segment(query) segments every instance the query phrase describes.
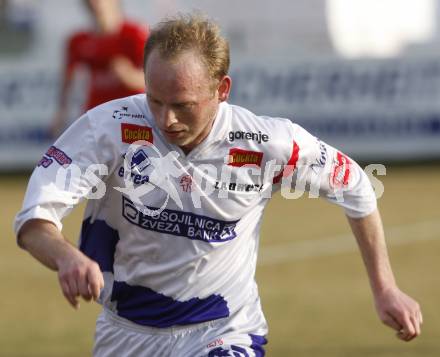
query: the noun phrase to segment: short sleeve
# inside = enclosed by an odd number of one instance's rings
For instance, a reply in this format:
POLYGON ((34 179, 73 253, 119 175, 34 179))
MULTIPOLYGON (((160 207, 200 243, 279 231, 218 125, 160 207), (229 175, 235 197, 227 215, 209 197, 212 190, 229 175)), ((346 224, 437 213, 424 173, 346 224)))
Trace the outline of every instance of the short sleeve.
POLYGON ((106 171, 103 167, 107 167, 106 160, 98 149, 95 138, 93 124, 87 115, 84 115, 73 124, 46 152, 34 170, 29 181, 22 208, 15 218, 14 229, 16 234, 28 219, 44 219, 52 222, 61 230, 62 226, 61 221, 70 211, 73 207, 90 194, 105 178, 106 171))
POLYGON ((296 191, 297 195, 307 191, 313 197, 324 197, 329 201, 343 207, 348 216, 356 218, 365 216, 373 212, 377 206, 375 193, 367 175, 355 161, 340 151, 311 134, 297 124, 288 123, 289 141, 291 149, 290 158, 286 161, 282 172, 274 178, 274 183, 279 185, 282 195, 291 196, 292 189, 296 191))

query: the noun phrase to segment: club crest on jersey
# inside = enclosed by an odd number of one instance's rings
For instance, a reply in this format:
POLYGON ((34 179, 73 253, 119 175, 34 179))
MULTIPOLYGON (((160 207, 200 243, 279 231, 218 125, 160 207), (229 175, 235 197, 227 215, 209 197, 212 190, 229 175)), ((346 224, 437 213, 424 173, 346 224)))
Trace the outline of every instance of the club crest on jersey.
POLYGON ((253 165, 261 167, 262 157, 263 159, 263 153, 261 152, 245 150, 237 148, 231 148, 229 152, 228 165, 236 167, 239 167, 247 165, 253 165))
POLYGON ((338 188, 342 188, 348 185, 350 178, 350 172, 352 164, 348 157, 340 152, 337 152, 335 163, 334 161, 332 172, 330 178, 330 183, 331 187, 338 188))
POLYGON ((122 142, 126 143, 131 144, 139 140, 144 140, 153 143, 153 137, 152 128, 147 126, 142 126, 134 124, 122 123, 121 126, 121 132, 122 142))
POLYGON ((182 175, 180 179, 180 186, 183 192, 191 192, 192 190, 192 176, 190 175, 182 175))

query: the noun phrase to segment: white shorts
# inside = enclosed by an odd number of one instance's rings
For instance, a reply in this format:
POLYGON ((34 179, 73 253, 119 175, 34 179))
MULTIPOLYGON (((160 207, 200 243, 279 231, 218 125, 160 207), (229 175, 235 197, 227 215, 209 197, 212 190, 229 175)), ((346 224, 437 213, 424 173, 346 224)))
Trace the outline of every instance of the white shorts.
POLYGON ((223 356, 246 357, 261 357, 265 355, 263 345, 267 343, 265 336, 267 332, 267 326, 260 309, 246 307, 230 317, 213 321, 192 325, 167 328, 157 328, 138 325, 118 316, 108 310, 104 309, 97 319, 94 349, 93 353, 95 357, 131 356, 136 357, 210 357, 223 356))

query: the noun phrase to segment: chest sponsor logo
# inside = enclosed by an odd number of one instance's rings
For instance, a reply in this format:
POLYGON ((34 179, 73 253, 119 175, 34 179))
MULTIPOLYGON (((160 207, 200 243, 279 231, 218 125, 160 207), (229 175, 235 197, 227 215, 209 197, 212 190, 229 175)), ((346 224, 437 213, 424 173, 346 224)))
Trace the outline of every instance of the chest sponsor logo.
POLYGON ((254 165, 261 168, 261 164, 263 156, 263 152, 251 151, 245 150, 237 148, 230 148, 229 154, 228 165, 236 167, 240 167, 246 165, 254 165))
MULTIPOLYGON (((231 240, 237 237, 235 230, 238 220, 234 221, 226 221, 217 219, 188 212, 166 209, 162 210, 159 214, 152 216, 146 215, 139 211, 133 203, 123 195, 123 209, 122 213, 123 217, 131 223, 143 229, 171 235, 184 237, 189 239, 210 242, 222 242, 231 240)), ((158 208, 150 207, 149 209, 156 210, 158 208)))
POLYGON ((237 131, 230 131, 228 135, 228 137, 230 142, 234 142, 236 140, 248 140, 255 141, 260 144, 263 142, 268 142, 269 140, 269 135, 265 134, 260 131, 258 131, 258 133, 253 132, 237 131))
MULTIPOLYGON (((143 184, 149 181, 149 175, 141 174, 145 169, 151 165, 151 162, 144 150, 141 149, 134 153, 131 159, 130 174, 132 182, 136 185, 143 184)), ((118 171, 118 175, 122 178, 126 179, 125 175, 128 175, 128 171, 125 171, 124 166, 120 166, 118 171)), ((125 160, 125 153, 123 157, 125 160)))
POLYGON ((122 123, 121 126, 121 132, 122 142, 126 143, 131 144, 139 140, 144 140, 153 143, 153 137, 152 128, 147 126, 142 126, 134 124, 122 123))
POLYGON ((120 120, 121 120, 124 118, 142 119, 145 118, 145 115, 138 113, 135 114, 131 113, 128 112, 128 107, 126 106, 124 106, 119 109, 115 110, 114 111, 112 115, 113 119, 120 120))
POLYGON ((214 189, 219 190, 228 191, 249 192, 259 192, 263 189, 263 185, 257 184, 248 184, 242 183, 226 182, 216 181, 214 188, 214 189))
POLYGON ((131 160, 131 169, 135 169, 139 172, 140 172, 144 171, 147 167, 151 165, 151 162, 147 155, 145 151, 141 149, 134 153, 131 160))

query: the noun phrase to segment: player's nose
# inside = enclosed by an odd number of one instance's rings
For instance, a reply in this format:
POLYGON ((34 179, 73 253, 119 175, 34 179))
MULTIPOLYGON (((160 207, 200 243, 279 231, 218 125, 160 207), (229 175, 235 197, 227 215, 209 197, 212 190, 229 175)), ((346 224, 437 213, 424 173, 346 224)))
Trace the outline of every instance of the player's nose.
POLYGON ((178 122, 175 112, 171 109, 164 106, 161 111, 160 114, 160 123, 163 128, 166 129, 170 127, 174 124, 178 122))

